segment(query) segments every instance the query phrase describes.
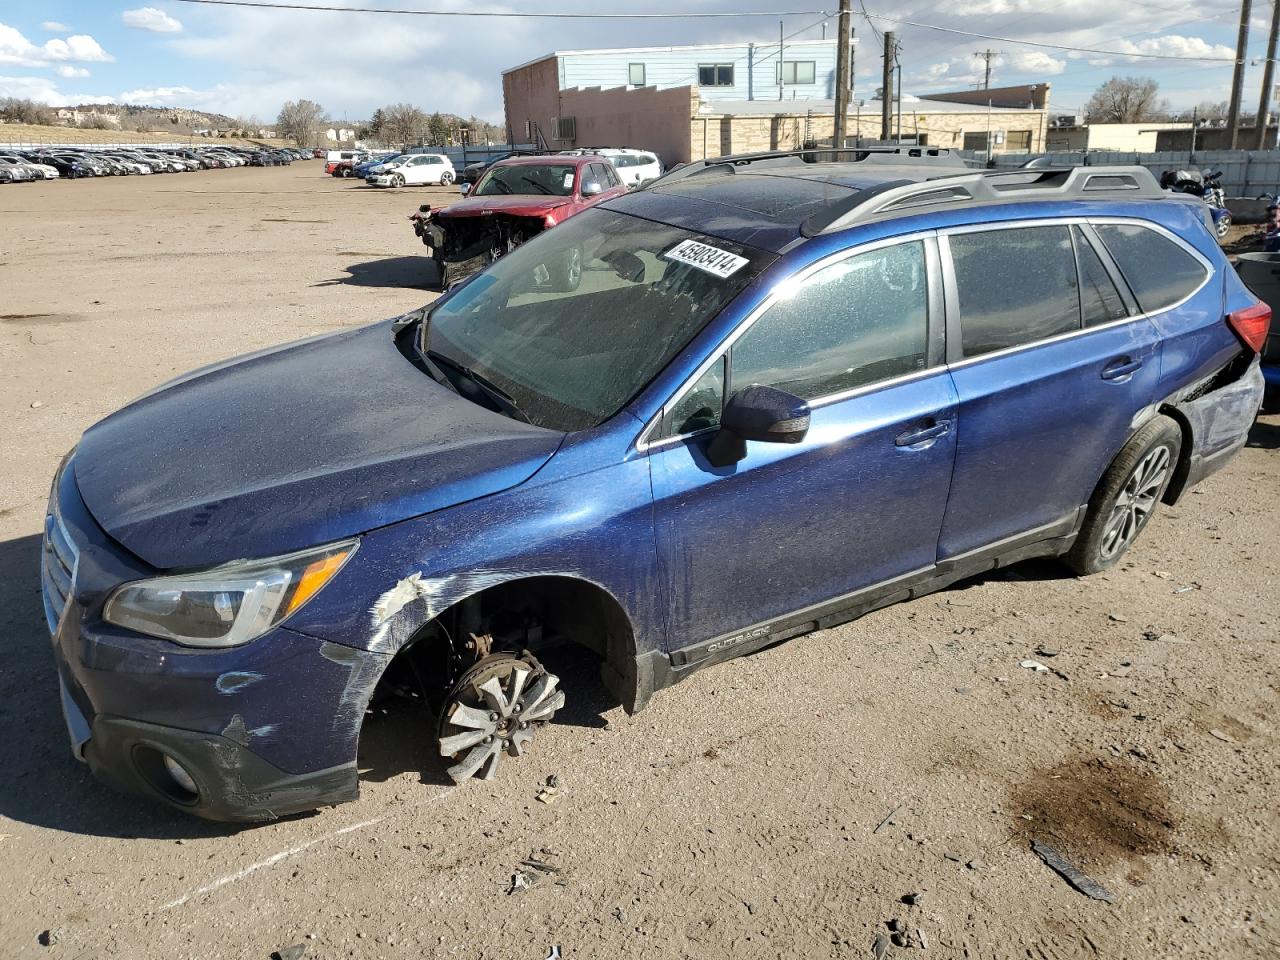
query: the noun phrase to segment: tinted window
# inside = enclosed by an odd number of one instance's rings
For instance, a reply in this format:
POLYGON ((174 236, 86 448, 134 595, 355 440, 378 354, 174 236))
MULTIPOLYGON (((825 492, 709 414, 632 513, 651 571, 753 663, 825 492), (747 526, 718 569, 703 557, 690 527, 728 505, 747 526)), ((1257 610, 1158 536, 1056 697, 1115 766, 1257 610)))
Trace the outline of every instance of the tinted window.
POLYGON ((724 358, 722 357, 698 379, 694 385, 673 407, 670 415, 669 428, 664 434, 671 436, 688 434, 714 426, 719 423, 723 401, 724 381, 724 358))
POLYGON ((1069 229, 1065 226, 1014 228, 952 235, 949 239, 955 271, 960 311, 963 356, 972 357, 1050 337, 1080 328, 1080 304, 1075 259, 1069 229))
POLYGON ((1081 288, 1081 306, 1083 325, 1088 327, 1125 318, 1127 313, 1123 300, 1093 247, 1083 232, 1077 227, 1072 227, 1073 238, 1075 243, 1081 288))
POLYGON ((776 387, 809 400, 918 370, 926 366, 927 286, 923 244, 917 241, 871 251, 828 266, 800 284, 793 294, 775 304, 736 342, 732 352, 732 383, 734 391, 754 383, 776 387))
POLYGON ((732 64, 702 64, 698 66, 699 76, 699 86, 732 86, 734 82, 734 68, 732 64))
POLYGON ((1154 231, 1145 227, 1133 225, 1101 224, 1095 228, 1122 272, 1144 312, 1154 312, 1168 307, 1186 298, 1204 282, 1207 272, 1201 263, 1178 244, 1154 231))

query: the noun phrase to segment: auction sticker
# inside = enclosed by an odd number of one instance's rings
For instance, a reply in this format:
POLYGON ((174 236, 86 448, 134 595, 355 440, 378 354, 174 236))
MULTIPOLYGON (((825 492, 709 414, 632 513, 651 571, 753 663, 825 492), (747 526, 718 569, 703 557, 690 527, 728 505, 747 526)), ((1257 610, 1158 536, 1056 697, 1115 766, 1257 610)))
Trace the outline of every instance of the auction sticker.
POLYGON ((687 239, 678 244, 670 250, 663 254, 663 258, 674 261, 684 263, 722 278, 727 278, 749 262, 747 259, 710 245, 687 239))

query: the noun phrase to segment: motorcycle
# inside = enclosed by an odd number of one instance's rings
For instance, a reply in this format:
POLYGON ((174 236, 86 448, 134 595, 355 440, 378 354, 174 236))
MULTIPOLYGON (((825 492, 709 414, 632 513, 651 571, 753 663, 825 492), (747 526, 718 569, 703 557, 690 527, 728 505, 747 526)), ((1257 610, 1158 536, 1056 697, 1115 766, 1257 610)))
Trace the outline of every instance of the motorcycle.
POLYGON ((1201 197, 1210 208, 1215 233, 1220 241, 1226 238, 1233 221, 1225 202, 1225 192, 1221 185, 1221 171, 1212 172, 1193 170, 1164 171, 1161 177, 1161 186, 1166 189, 1201 197))

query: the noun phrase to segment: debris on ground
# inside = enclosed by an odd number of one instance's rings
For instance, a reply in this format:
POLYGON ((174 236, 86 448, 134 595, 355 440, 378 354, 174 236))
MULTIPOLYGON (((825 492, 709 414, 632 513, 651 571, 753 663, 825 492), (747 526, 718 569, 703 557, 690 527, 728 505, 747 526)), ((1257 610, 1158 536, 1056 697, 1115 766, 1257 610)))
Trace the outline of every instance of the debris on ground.
POLYGON ((899 900, 904 904, 910 906, 914 906, 918 904, 920 899, 920 893, 912 892, 903 895, 899 900))
POLYGON ((1053 848, 1039 841, 1033 840, 1031 845, 1032 849, 1040 859, 1061 876, 1076 890, 1093 899, 1109 903, 1114 903, 1114 897, 1107 889, 1077 869, 1060 856, 1053 848))
POLYGON ((301 960, 306 951, 306 945, 302 943, 297 943, 279 950, 271 954, 271 960, 301 960))
POLYGON ((536 798, 539 802, 549 805, 557 799, 560 793, 561 781, 560 777, 556 774, 551 774, 546 778, 545 785, 540 788, 536 798))
POLYGON ((890 812, 877 824, 871 833, 876 834, 885 826, 892 824, 894 815, 902 808, 901 804, 888 811, 890 812))
POLYGON ((529 867, 538 871, 549 874, 557 874, 561 872, 561 868, 555 865, 530 857, 520 862, 521 866, 529 867))
POLYGON ((1049 673, 1049 668, 1035 660, 1028 659, 1020 662, 1019 666, 1023 668, 1032 670, 1037 673, 1049 673))
POLYGON ((961 862, 962 858, 958 855, 954 853, 950 852, 944 852, 943 856, 946 860, 957 863, 961 862))
POLYGON ((972 871, 978 872, 984 870, 986 866, 984 862, 977 858, 969 860, 966 864, 966 868, 972 871))
POLYGON ((1222 731, 1212 727, 1208 732, 1214 738, 1226 743, 1236 743, 1235 739, 1222 731))
POLYGON ((506 892, 509 896, 531 888, 536 880, 536 875, 524 870, 517 870, 512 876, 509 888, 506 892))
POLYGON ((561 780, 558 774, 552 773, 546 779, 546 786, 553 789, 559 789, 561 785, 561 780))
POLYGON ((878 933, 872 945, 872 954, 875 960, 881 960, 888 953, 890 946, 890 938, 883 933, 878 933))
POLYGON ((1047 658, 1052 658, 1059 655, 1059 650, 1041 645, 1036 648, 1035 652, 1038 655, 1047 658))
POLYGON ((923 950, 927 950, 929 945, 927 938, 921 928, 916 928, 915 932, 919 947, 923 950))
POLYGON ((550 949, 548 955, 544 960, 561 960, 561 948, 557 945, 553 945, 550 949))
POLYGON ((59 942, 59 938, 56 931, 49 929, 40 933, 37 939, 39 944, 43 946, 53 946, 59 942))
POLYGON ((1113 613, 1109 613, 1108 618, 1110 621, 1118 623, 1128 623, 1128 618, 1118 614, 1113 613))
POLYGON ((1179 587, 1173 590, 1173 594, 1180 594, 1200 589, 1200 585, 1197 583, 1192 583, 1192 584, 1179 587))

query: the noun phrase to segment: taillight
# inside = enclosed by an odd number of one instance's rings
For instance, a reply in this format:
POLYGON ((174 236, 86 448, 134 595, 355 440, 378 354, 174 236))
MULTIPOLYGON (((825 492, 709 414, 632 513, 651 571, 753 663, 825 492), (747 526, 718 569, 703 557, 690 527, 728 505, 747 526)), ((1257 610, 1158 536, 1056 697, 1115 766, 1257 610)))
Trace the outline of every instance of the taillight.
POLYGON ((1266 339, 1272 315, 1271 307, 1267 303, 1259 302, 1250 307, 1228 314, 1226 319, 1228 324, 1241 339, 1255 352, 1260 352, 1266 339))

